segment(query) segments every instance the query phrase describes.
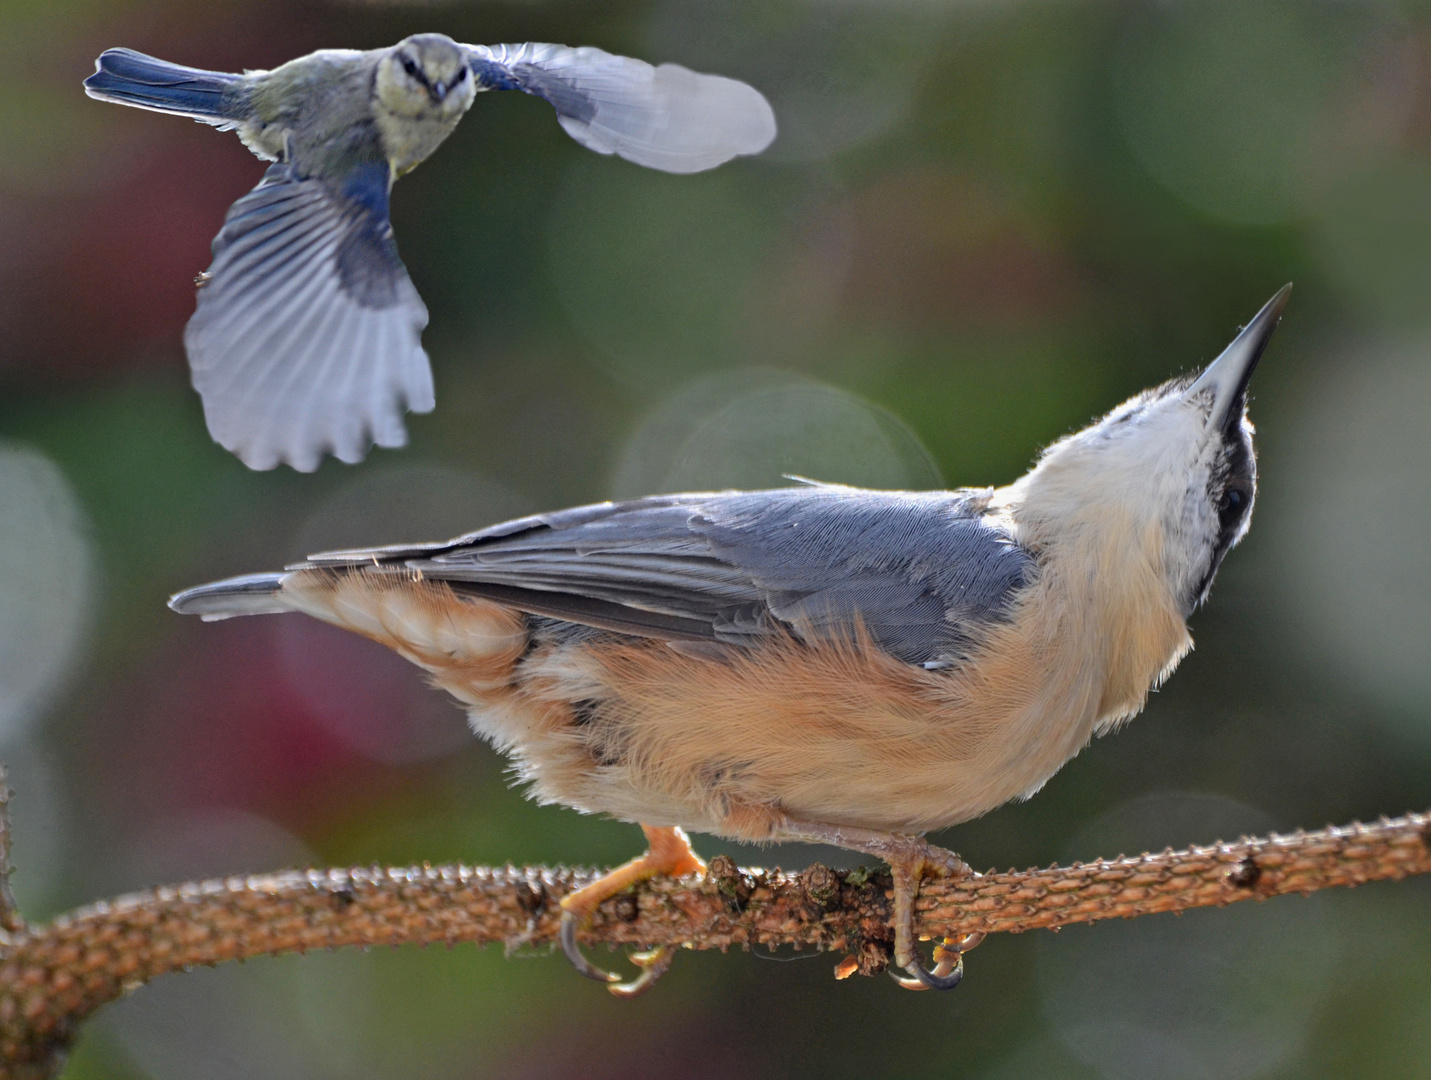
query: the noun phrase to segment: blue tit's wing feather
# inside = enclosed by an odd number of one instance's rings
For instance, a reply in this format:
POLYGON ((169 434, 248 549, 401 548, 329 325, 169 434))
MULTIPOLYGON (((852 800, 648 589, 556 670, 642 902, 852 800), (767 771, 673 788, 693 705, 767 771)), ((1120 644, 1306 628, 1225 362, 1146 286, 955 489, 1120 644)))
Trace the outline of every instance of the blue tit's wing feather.
POLYGON ((201 395, 211 436, 254 469, 268 469, 284 461, 302 472, 317 468, 325 451, 348 463, 360 461, 372 443, 392 448, 406 443, 403 411, 430 412, 434 404, 431 370, 419 338, 428 314, 396 252, 387 215, 387 165, 380 162, 355 170, 342 190, 316 179, 299 177, 287 164, 273 165, 257 188, 235 203, 214 243, 214 260, 199 288, 197 309, 184 334, 196 389, 201 395))
POLYGON ((549 44, 527 43, 518 45, 466 46, 477 85, 490 89, 516 89, 545 99, 556 108, 561 125, 577 142, 601 154, 615 154, 641 165, 675 173, 690 173, 712 168, 736 156, 760 153, 776 137, 775 117, 765 97, 747 84, 721 76, 698 74, 676 64, 653 65, 590 47, 574 48, 549 44))
POLYGON ((106 49, 96 61, 96 71, 84 81, 85 92, 92 98, 156 111, 181 114, 223 128, 230 127, 245 115, 245 79, 238 75, 192 68, 172 63, 126 48, 106 49))
POLYGON ((441 545, 332 553, 313 557, 310 566, 401 566, 524 610, 629 633, 665 638, 753 645, 773 632, 792 631, 802 638, 851 637, 861 625, 881 647, 902 660, 936 668, 957 662, 986 625, 1006 618, 1013 595, 1034 577, 1035 562, 996 518, 984 514, 987 491, 910 493, 874 491, 824 485, 783 490, 666 496, 593 506, 512 521, 441 545))

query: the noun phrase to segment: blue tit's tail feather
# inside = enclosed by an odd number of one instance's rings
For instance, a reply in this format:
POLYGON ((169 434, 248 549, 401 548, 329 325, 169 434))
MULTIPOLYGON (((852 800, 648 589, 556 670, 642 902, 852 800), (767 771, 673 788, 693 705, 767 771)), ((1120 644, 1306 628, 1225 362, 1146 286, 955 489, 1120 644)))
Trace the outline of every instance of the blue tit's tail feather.
POLYGON ((157 111, 187 115, 204 122, 223 125, 242 118, 243 76, 197 69, 171 63, 125 48, 105 50, 96 61, 96 71, 84 81, 85 93, 94 98, 157 111))
POLYGON ((206 621, 215 621, 236 616, 279 613, 293 610, 292 606, 280 597, 284 573, 264 573, 240 576, 187 589, 171 597, 168 606, 182 614, 198 614, 206 621))

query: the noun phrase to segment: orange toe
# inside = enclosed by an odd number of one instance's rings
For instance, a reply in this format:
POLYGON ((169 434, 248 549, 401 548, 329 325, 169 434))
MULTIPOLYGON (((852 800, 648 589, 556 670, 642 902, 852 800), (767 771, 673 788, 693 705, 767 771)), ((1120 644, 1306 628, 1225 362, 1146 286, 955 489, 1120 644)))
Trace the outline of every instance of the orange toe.
POLYGON ((595 881, 563 898, 560 905, 564 911, 581 916, 589 915, 603 901, 646 879, 660 875, 678 877, 693 873, 704 873, 706 865, 695 853, 685 832, 680 827, 658 827, 641 824, 650 846, 646 854, 612 870, 595 881))

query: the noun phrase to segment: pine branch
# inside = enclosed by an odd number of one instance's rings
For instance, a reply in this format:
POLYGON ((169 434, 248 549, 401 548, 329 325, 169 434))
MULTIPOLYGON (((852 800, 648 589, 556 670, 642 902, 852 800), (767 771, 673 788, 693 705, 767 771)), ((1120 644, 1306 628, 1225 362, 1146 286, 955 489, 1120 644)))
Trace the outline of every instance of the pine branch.
MULTIPOLYGON (((424 867, 308 870, 191 883, 101 902, 61 917, 48 925, 7 932, 0 943, 0 1078, 50 1077, 79 1024, 100 1006, 160 975, 186 968, 263 955, 347 946, 415 943, 546 944, 556 940, 560 897, 596 876, 590 870, 424 867)), ((1061 867, 926 881, 919 899, 921 933, 937 936, 1008 932, 1211 906, 1431 872, 1430 812, 1391 820, 1061 867)), ((727 857, 717 857, 705 878, 657 879, 604 904, 583 938, 590 943, 687 944, 696 949, 791 945, 848 954, 838 972, 874 974, 889 962, 889 875, 813 866, 797 874, 739 868, 727 857)))

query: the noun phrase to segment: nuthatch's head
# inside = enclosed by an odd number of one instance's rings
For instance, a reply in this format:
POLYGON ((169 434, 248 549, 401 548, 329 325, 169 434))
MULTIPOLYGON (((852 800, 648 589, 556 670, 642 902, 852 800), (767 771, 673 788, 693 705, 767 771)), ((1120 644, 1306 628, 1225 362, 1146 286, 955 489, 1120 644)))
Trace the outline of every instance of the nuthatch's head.
POLYGON ((376 74, 375 92, 382 105, 393 115, 414 118, 436 117, 457 119, 470 107, 475 95, 475 88, 465 52, 456 42, 442 34, 424 33, 408 37, 393 48, 379 63, 376 74))
POLYGON ((1137 553, 1159 561, 1172 596, 1186 618, 1204 600, 1223 557, 1246 534, 1257 487, 1252 425, 1246 416, 1249 379, 1276 326, 1289 295, 1289 284, 1270 300, 1215 361, 1199 374, 1179 377, 1132 398, 1089 427, 1056 442, 1045 451, 1034 469, 1010 489, 1010 501, 1020 506, 1020 517, 1041 523, 1045 542, 1095 545, 1101 550, 1137 553))

